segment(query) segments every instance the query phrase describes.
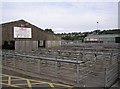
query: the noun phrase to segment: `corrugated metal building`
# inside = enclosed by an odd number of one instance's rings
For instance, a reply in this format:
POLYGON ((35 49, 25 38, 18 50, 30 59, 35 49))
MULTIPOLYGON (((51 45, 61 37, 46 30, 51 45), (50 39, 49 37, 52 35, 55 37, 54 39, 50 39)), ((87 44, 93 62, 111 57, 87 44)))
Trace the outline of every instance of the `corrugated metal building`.
POLYGON ((84 42, 89 43, 87 42, 96 43, 120 43, 120 35, 116 34, 105 34, 103 35, 88 35, 88 36, 84 38, 84 42))
POLYGON ((61 37, 55 34, 46 32, 40 28, 34 25, 33 25, 26 21, 22 20, 17 20, 19 21, 16 21, 5 23, 2 24, 2 44, 3 48, 8 48, 18 50, 26 50, 26 51, 30 50, 34 50, 38 49, 38 47, 52 48, 53 47, 60 47, 61 45, 61 37))

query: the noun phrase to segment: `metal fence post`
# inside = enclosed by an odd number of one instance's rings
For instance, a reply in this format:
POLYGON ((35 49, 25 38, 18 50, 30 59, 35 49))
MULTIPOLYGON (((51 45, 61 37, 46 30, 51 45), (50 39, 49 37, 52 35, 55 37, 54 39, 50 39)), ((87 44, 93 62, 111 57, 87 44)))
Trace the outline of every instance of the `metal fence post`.
POLYGON ((3 62, 2 61, 2 51, 0 49, 0 65, 1 67, 3 62))
POLYGON ((55 68, 55 74, 57 78, 58 76, 58 62, 56 57, 55 68))
POLYGON ((6 59, 7 61, 7 56, 5 52, 4 57, 5 65, 4 63, 5 67, 7 65, 6 61, 7 63, 6 59))
POLYGON ((41 74, 41 59, 38 59, 38 74, 41 74))
POLYGON ((104 88, 106 89, 107 87, 107 68, 104 69, 105 73, 104 84, 104 88))
MULTIPOLYGON (((24 70, 26 73, 27 69, 26 64, 27 62, 26 61, 28 60, 23 59, 24 65, 24 70)), ((25 56, 25 58, 26 58, 26 57, 25 56)))
POLYGON ((13 67, 16 68, 16 59, 14 58, 16 58, 14 54, 13 59, 13 67))
POLYGON ((113 53, 111 51, 110 56, 110 64, 112 64, 112 59, 113 61, 112 56, 113 58, 113 53))
POLYGON ((79 84, 79 64, 76 64, 77 68, 77 78, 76 81, 77 79, 77 84, 79 84))
POLYGON ((118 79, 120 79, 120 58, 119 60, 120 56, 119 58, 119 52, 117 53, 117 57, 118 69, 118 79))

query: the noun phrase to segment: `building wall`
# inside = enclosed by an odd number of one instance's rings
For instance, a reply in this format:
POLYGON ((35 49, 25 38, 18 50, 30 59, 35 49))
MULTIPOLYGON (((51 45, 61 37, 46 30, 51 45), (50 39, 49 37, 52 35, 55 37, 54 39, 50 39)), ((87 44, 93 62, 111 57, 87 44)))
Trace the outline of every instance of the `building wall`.
POLYGON ((24 50, 25 51, 29 51, 38 49, 38 41, 15 41, 15 49, 16 51, 20 51, 24 50))
POLYGON ((0 50, 2 47, 2 25, 0 25, 0 50))
MULTIPOLYGON (((56 40, 60 38, 56 36, 55 35, 50 33, 50 34, 35 26, 29 23, 29 25, 24 26, 32 29, 32 38, 30 39, 25 39, 26 40, 45 40, 49 39, 49 40, 53 39, 57 39, 56 40)), ((20 21, 18 22, 3 24, 2 26, 3 40, 9 41, 10 40, 16 40, 13 35, 14 31, 14 27, 20 27, 22 23, 23 24, 26 24, 28 22, 20 21)), ((20 39, 20 40, 24 40, 24 39, 20 39)))
POLYGON ((48 48, 61 47, 61 41, 57 41, 54 40, 50 41, 46 41, 45 43, 45 47, 48 48))
POLYGON ((101 41, 103 41, 103 43, 111 43, 109 42, 115 43, 115 38, 100 38, 101 41))
POLYGON ((61 37, 57 35, 53 34, 49 34, 48 36, 47 34, 46 40, 61 40, 61 37))
POLYGON ((96 42, 100 43, 98 42, 107 43, 115 43, 116 42, 115 37, 110 37, 106 38, 102 37, 92 37, 94 38, 90 37, 91 38, 87 37, 84 39, 84 42, 96 42))
POLYGON ((52 47, 56 46, 60 47, 62 45, 58 43, 61 41, 61 37, 52 33, 48 33, 43 30, 42 29, 35 26, 23 20, 18 20, 20 21, 9 22, 11 23, 6 23, 2 24, 2 43, 3 45, 6 40, 10 45, 10 41, 15 41, 15 49, 17 50, 19 49, 20 51, 19 47, 20 49, 22 44, 23 46, 23 47, 22 48, 25 49, 23 48, 28 46, 24 46, 25 45, 25 44, 32 47, 34 48, 32 49, 36 48, 36 45, 35 47, 31 46, 30 44, 34 43, 35 45, 37 44, 37 48, 38 46, 37 42, 38 43, 39 40, 44 41, 45 41, 45 45, 47 45, 44 47, 52 47), (32 32, 32 38, 14 38, 14 27, 20 27, 21 25, 21 24, 25 26, 23 27, 31 28, 32 32), (19 45, 20 42, 21 45, 19 45), (53 44, 56 43, 56 45, 53 44), (34 41, 36 42, 35 44, 34 41), (48 42, 46 41, 50 41, 48 42), (50 42, 51 41, 51 44, 50 42), (54 42, 55 41, 57 42, 54 42))
POLYGON ((22 23, 23 24, 26 25, 24 26, 32 29, 32 38, 30 39, 19 39, 22 40, 61 40, 61 37, 58 36, 54 34, 45 32, 45 31, 27 22, 21 20, 19 21, 14 22, 3 24, 2 25, 2 30, 3 36, 3 40, 9 40, 7 41, 12 40, 16 40, 13 35, 14 27, 20 27, 22 23))

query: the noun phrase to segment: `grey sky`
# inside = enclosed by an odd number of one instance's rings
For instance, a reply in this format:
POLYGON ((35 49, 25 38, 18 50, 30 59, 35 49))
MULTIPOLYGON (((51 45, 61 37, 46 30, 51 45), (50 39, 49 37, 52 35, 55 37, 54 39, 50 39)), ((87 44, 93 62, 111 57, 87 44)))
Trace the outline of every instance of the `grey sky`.
POLYGON ((98 26, 100 30, 107 29, 118 28, 118 2, 3 2, 2 5, 2 19, 1 23, 6 22, 13 21, 21 19, 23 19, 43 29, 47 28, 51 28, 56 33, 67 32, 82 32, 95 30, 97 28, 96 23, 98 20, 99 24, 98 26))

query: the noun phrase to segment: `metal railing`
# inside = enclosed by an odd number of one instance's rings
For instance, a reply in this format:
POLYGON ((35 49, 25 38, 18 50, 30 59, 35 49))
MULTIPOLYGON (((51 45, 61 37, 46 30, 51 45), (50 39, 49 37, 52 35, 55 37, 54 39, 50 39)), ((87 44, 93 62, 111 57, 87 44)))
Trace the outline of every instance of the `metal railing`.
MULTIPOLYGON (((75 53, 76 59, 71 60, 69 59, 62 59, 55 57, 54 59, 53 57, 51 58, 47 57, 47 55, 43 57, 41 55, 39 56, 34 55, 34 56, 26 54, 11 53, 3 52, 2 55, 3 62, 2 65, 26 72, 26 74, 31 75, 31 73, 39 76, 43 75, 44 76, 48 76, 53 79, 54 79, 59 82, 63 81, 67 83, 70 83, 76 86, 85 87, 110 87, 115 81, 118 77, 118 65, 117 54, 115 53, 108 53, 102 52, 104 53, 98 52, 70 52, 70 54, 71 54, 75 53), (80 56, 80 55, 82 55, 81 59, 80 56), (78 55, 79 53, 79 57, 78 55)), ((63 53, 62 51, 59 55, 63 53)), ((64 52, 66 53, 68 53, 68 52, 64 52)))

